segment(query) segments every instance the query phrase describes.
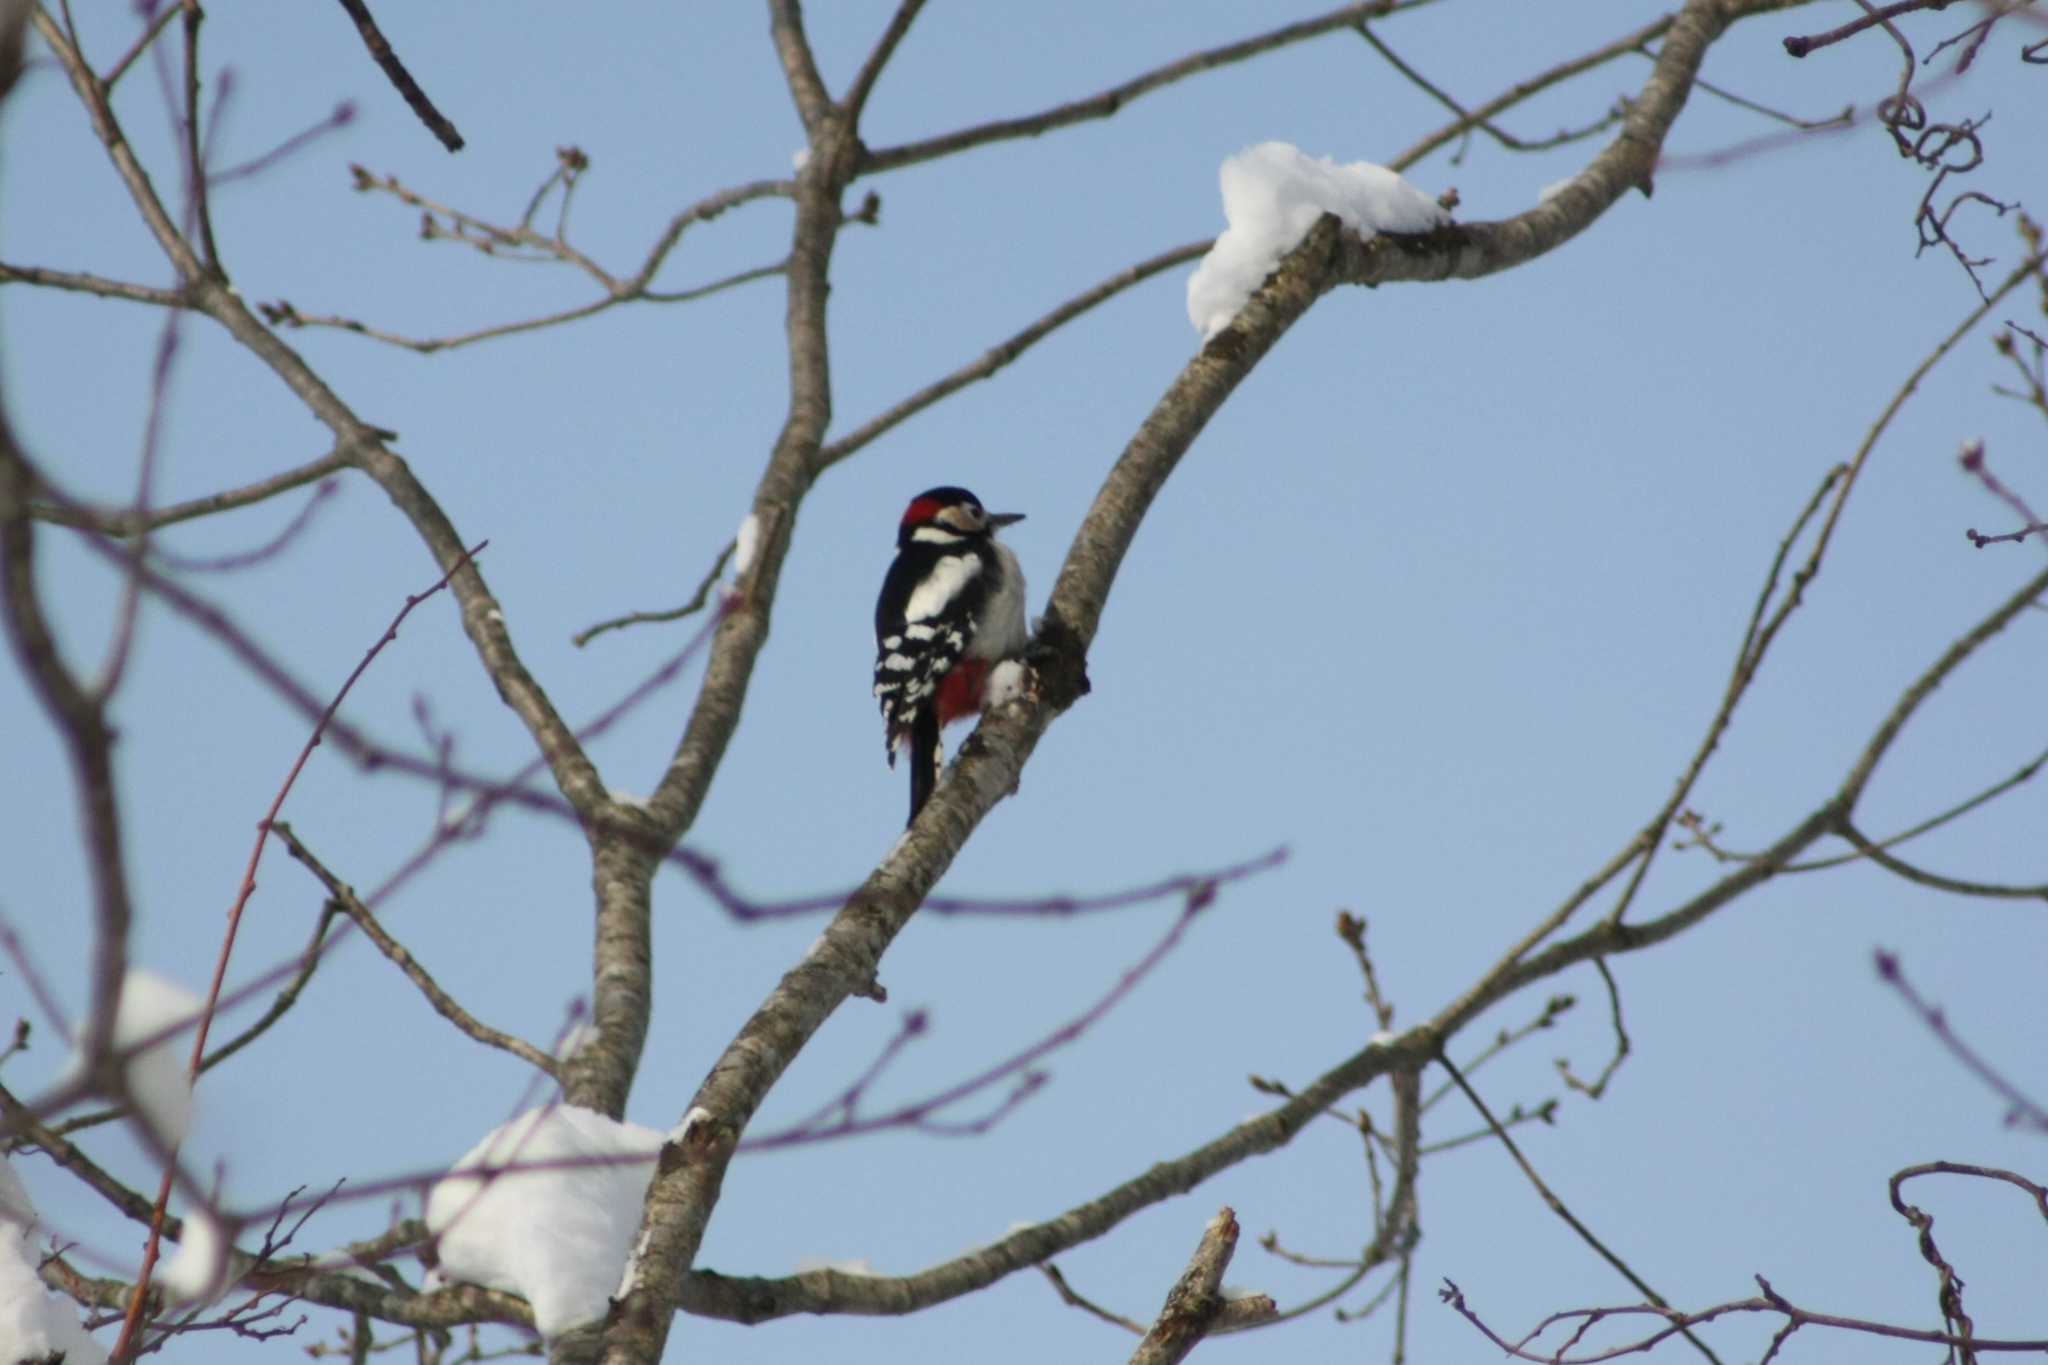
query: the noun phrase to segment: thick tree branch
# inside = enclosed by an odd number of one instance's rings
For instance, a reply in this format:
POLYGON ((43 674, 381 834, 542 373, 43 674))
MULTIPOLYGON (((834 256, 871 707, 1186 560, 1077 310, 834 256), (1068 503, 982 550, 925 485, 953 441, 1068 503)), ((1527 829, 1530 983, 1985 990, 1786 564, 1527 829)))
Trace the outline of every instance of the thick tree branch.
MULTIPOLYGON (((1529 260, 1581 231, 1632 185, 1644 183, 1707 47, 1729 21, 1717 0, 1692 0, 1678 18, 1620 136, 1557 199, 1507 223, 1361 242, 1327 216, 1175 381, 1119 459, 1080 528, 1054 588, 1033 658, 1041 677, 1080 667, 1122 560, 1152 500, 1213 413, 1294 321, 1335 284, 1477 276, 1529 260)), ((911 830, 730 1043, 690 1105, 710 1115, 687 1145, 667 1147, 649 1195, 637 1257, 607 1334, 606 1359, 614 1365, 655 1360, 716 1202, 733 1149, 771 1087, 822 1023, 851 994, 872 991, 881 957, 982 818, 1011 789, 1043 731, 1074 694, 1057 690, 1042 703, 1011 706, 985 720, 911 830)), ((807 248, 805 226, 820 207, 800 189, 798 239, 791 270, 792 411, 767 477, 774 481, 793 437, 803 436, 812 452, 829 414, 823 331, 823 266, 837 222, 811 225, 816 238, 807 248)), ((657 821, 679 830, 693 814, 712 765, 691 759, 691 737, 703 723, 723 749, 758 642, 744 650, 728 701, 714 692, 729 639, 766 630, 759 605, 727 618, 691 728, 652 805, 657 821)), ((805 165, 804 186, 812 189, 850 171, 850 133, 835 125, 805 165)), ((764 507, 757 497, 765 550, 754 577, 768 576, 766 600, 786 545, 788 503, 764 507)))

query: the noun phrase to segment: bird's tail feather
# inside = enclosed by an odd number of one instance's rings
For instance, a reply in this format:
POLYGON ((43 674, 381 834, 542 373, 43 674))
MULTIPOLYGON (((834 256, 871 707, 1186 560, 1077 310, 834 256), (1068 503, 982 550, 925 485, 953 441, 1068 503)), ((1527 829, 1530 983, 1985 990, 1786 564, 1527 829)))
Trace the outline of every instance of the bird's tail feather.
POLYGON ((910 728, 910 753, 909 758, 910 798, 909 823, 913 823, 935 788, 941 758, 939 721, 934 706, 926 705, 920 709, 910 728))

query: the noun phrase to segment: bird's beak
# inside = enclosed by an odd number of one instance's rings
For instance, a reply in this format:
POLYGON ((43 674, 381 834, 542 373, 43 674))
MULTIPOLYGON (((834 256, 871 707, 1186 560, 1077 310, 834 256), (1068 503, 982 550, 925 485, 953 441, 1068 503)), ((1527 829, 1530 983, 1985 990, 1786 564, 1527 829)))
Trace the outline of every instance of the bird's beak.
POLYGON ((998 528, 1010 525, 1025 519, 1025 514, 1019 513, 1005 513, 1003 514, 988 514, 989 524, 993 527, 998 528))

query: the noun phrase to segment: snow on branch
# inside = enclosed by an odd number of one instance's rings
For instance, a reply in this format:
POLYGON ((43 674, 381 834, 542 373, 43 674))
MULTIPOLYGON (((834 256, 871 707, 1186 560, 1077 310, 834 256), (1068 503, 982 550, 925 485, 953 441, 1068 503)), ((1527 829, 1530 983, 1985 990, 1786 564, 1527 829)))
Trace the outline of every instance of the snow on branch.
POLYGON ((1451 216, 1438 202, 1385 167, 1366 162, 1341 165, 1329 158, 1312 158, 1290 144, 1276 141, 1259 144, 1223 162, 1219 179, 1228 225, 1187 283, 1187 304, 1190 320, 1206 340, 1227 326, 1247 299, 1324 213, 1333 214, 1364 241, 1380 233, 1419 234, 1448 224, 1451 216))

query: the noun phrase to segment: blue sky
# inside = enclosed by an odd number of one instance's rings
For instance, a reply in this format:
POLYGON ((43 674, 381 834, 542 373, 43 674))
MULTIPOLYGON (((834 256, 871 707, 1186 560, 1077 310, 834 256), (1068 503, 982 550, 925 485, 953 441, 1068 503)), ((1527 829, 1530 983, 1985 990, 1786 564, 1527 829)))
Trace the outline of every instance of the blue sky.
MULTIPOLYGON (((1076 1204, 1266 1107, 1247 1074, 1306 1082, 1373 1032, 1334 912, 1361 912, 1400 1025, 1431 1015, 1630 837, 1670 791, 1713 711, 1770 554, 1828 466, 1849 457, 1907 374, 1977 301, 1952 260, 1913 252, 1922 176, 1867 125, 1710 166, 1680 162, 1557 253, 1481 282, 1344 291, 1323 300, 1218 414, 1162 495, 1119 578, 1089 665, 1093 684, 953 867, 947 892, 1003 896, 1098 892, 1289 848, 1285 867, 1229 889, 1124 1006, 1051 1062, 1052 1084, 984 1138, 895 1134, 740 1159, 700 1259, 728 1274, 787 1274, 802 1257, 856 1257, 907 1274, 1076 1204)), ((1962 901, 1854 867, 1779 880, 1668 945, 1615 962, 1635 1053, 1598 1104, 1562 1090, 1552 1059, 1594 1072, 1612 1047, 1598 977, 1584 967, 1482 1019, 1464 1053, 1569 990, 1581 1006, 1479 1076, 1497 1109, 1561 1095, 1558 1124, 1517 1133, 1551 1186, 1672 1302, 1746 1297, 1755 1272, 1807 1307, 1934 1326, 1933 1281, 1883 1190, 1900 1165, 1939 1158, 2039 1169, 2040 1152, 1875 978, 1870 951, 1885 945, 1983 1052, 2037 1081, 2047 935, 2038 903, 1962 901)), ((624 271, 679 208, 731 183, 786 175, 801 139, 756 6, 646 7, 606 15, 524 3, 380 13, 391 41, 471 144, 444 154, 372 67, 338 8, 210 8, 206 69, 236 72, 218 143, 232 163, 356 100, 352 124, 215 199, 215 231, 242 294, 432 337, 585 302, 580 276, 418 240, 416 211, 351 189, 350 162, 488 218, 514 220, 564 144, 591 156, 571 225, 580 248, 624 271)), ((592 621, 685 598, 743 516, 785 404, 781 289, 772 279, 687 305, 634 305, 576 325, 422 357, 332 330, 285 334, 358 412, 383 426, 472 541, 526 660, 566 716, 593 717, 676 651, 692 624, 568 641, 592 621)), ((1179 270, 1140 285, 824 476, 803 508, 745 717, 689 843, 764 899, 856 884, 899 834, 903 775, 883 767, 868 627, 902 503, 930 484, 961 483, 1008 511, 1037 606, 1110 461, 1194 349, 1179 270)), ((842 236, 833 280, 836 435, 1129 263, 1221 230, 1218 163, 1268 138, 1343 160, 1392 158, 1443 118, 1354 36, 1341 33, 1172 86, 1103 121, 874 178, 881 221, 842 236)), ((1978 437, 2005 481, 2048 504, 2040 415, 1989 393, 2011 377, 1988 343, 1998 318, 2042 324, 2022 292, 1936 369, 1877 446, 1818 578, 1693 798, 1735 848, 1761 847, 1824 798, 1911 678, 2041 564, 2039 543, 1972 550, 1962 532, 2011 522, 1953 458, 1978 437)), ((196 1161, 224 1168, 230 1205, 445 1165, 520 1102, 523 1069, 456 1036, 360 941, 339 950, 283 1025, 202 1086, 196 1161)), ((260 815, 306 736, 303 722, 181 619, 151 607, 116 714, 140 963, 202 987, 260 815)), ((759 1124, 790 1122, 842 1086, 919 1006, 933 1027, 886 1077, 884 1099, 923 1095, 1035 1041, 1097 1000, 1172 922, 1166 904, 1073 921, 920 917, 884 962, 891 1004, 848 1003, 787 1074, 759 1124)), ((864 139, 875 148, 1057 103, 1290 16, 1223 4, 1073 5, 926 12, 875 92, 864 139)), ((545 1045, 589 986, 589 866, 573 827, 503 812, 384 907, 393 931, 482 1019, 545 1045)), ((1081 1293, 1148 1319, 1219 1204, 1247 1228, 1230 1280, 1295 1303, 1329 1282, 1252 1245, 1268 1229, 1308 1254, 1354 1255, 1372 1231, 1357 1135, 1332 1121, 1058 1259, 1081 1293)), ((1409 1345, 1416 1360, 1493 1354, 1431 1291, 1447 1275, 1500 1327, 1635 1295, 1548 1213, 1496 1144, 1472 1144, 1425 1166, 1409 1345)), ((75 493, 116 502, 132 491, 160 316, 136 305, 12 286, 0 301, 0 378, 22 443, 75 493)), ((280 559, 196 582, 310 685, 331 691, 434 568, 373 486, 349 479, 280 559)), ((57 69, 33 70, 0 125, 0 259, 163 285, 168 277, 57 69)), ((817 925, 735 926, 680 875, 658 884, 654 1029, 628 1117, 662 1128, 817 925)), ((1111 1357, 1129 1345, 1027 1274, 911 1319, 678 1324, 673 1360, 1111 1357)), ((0 670, 0 906, 65 1004, 83 1003, 88 901, 65 762, 15 669, 0 670)), ((2031 612, 1937 694, 1883 764, 1861 811, 1865 830, 1888 834, 1991 784, 2041 750, 2042 618, 2031 612)), ((197 318, 183 329, 160 454, 161 502, 234 486, 321 454, 328 437, 270 374, 197 318)), ((350 697, 348 718, 393 745, 421 747, 417 698, 471 769, 509 773, 532 755, 441 599, 423 606, 350 697)), ((1642 23, 1634 6, 1589 3, 1532 17, 1441 4, 1380 29, 1399 53, 1470 102, 1642 23)), ((1823 6, 1745 22, 1709 55, 1709 81, 1813 118, 1888 92, 1899 54, 1877 33, 1794 62, 1778 44, 1851 17, 1823 6)), ((432 830, 437 793, 399 776, 360 774, 330 748, 315 755, 285 815, 346 881, 373 887, 432 830)), ((1982 1333, 2037 1337, 2041 1230, 2011 1191, 1923 1189, 1982 1333)), ((1937 114, 1992 117, 1973 188, 2009 201, 2048 183, 2048 108, 2002 29, 1965 80, 1926 79, 1937 114)), ((1517 157, 1480 140, 1408 172, 1468 221, 1512 216, 1589 159, 1598 141, 1517 157)), ((1910 847, 1923 865, 1988 880, 2041 881, 2044 797, 2033 787, 1910 847)), ((692 230, 659 279, 679 289, 780 259, 790 210, 769 199, 692 230)), ((316 883, 272 848, 230 974, 247 981, 298 951, 321 902, 316 883)), ((39 550, 64 647, 88 668, 106 642, 119 584, 59 530, 39 550)), ((651 790, 689 710, 694 674, 650 699, 593 747, 615 790, 651 790)), ((1392 1319, 1343 1325, 1321 1314, 1231 1351, 1284 1360, 1385 1355, 1392 1319)), ((121 1264, 136 1235, 33 1158, 23 1176, 65 1237, 121 1264)), ((1595 119, 1649 70, 1630 58, 1507 116, 1529 139, 1595 119)), ((841 2, 809 16, 827 83, 843 89, 890 7, 841 2)), ((259 545, 303 505, 304 493, 163 535, 187 555, 259 545)), ((1695 158, 1777 130, 1754 113, 1696 94, 1667 150, 1695 158)), ((117 105, 161 189, 176 169, 152 72, 136 70, 117 105)), ((1674 905, 1717 873, 1702 853, 1664 853, 1643 892, 1644 913, 1674 905)), ((2010 223, 1966 210, 1962 228, 1999 279, 2023 253, 2010 223)), ((313 1220, 319 1248, 381 1228, 390 1206, 368 1200, 313 1220)), ((1907 1359, 1906 1349, 1802 1332, 1798 1360, 1907 1359)), ((79 7, 102 68, 135 32, 125 7, 79 7)), ((48 1027, 5 1081, 33 1093, 63 1062, 48 1027)), ((1755 1358, 1770 1326, 1725 1328, 1724 1359, 1755 1358)), ((199 1340, 165 1359, 253 1358, 257 1348, 199 1340)), ((1909 30, 1923 51, 1966 21, 1958 10, 1909 30)), ((1429 1137, 1478 1126, 1447 1099, 1429 1137)), ((93 1149, 150 1185, 118 1136, 93 1149)), ((0 1002, 29 1009, 10 967, 0 1002)))

